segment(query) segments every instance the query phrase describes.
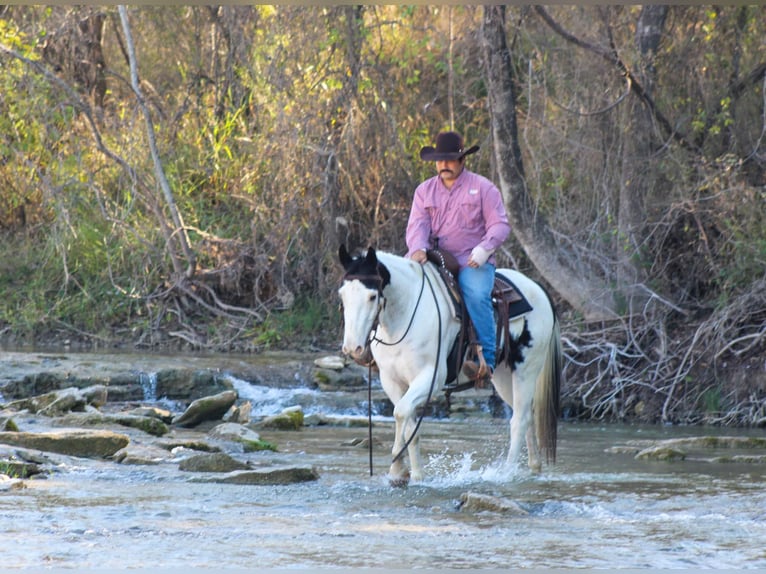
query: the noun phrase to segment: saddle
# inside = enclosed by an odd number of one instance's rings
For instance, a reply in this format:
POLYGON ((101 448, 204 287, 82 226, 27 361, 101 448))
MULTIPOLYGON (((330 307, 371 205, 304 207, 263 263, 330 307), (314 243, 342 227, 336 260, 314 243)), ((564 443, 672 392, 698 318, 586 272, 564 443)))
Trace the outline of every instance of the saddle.
MULTIPOLYGON (((427 259, 435 264, 451 296, 457 315, 461 322, 461 327, 448 358, 448 371, 446 392, 448 401, 450 393, 474 387, 476 383, 472 381, 449 386, 457 380, 469 347, 471 347, 473 355, 482 363, 481 347, 477 343, 473 325, 468 315, 457 279, 459 272, 459 265, 456 259, 451 253, 438 249, 429 249, 427 253, 427 259)), ((504 361, 510 365, 511 357, 509 321, 532 310, 532 306, 511 281, 502 275, 496 273, 491 294, 497 327, 496 336, 497 347, 496 354, 497 365, 504 361)))

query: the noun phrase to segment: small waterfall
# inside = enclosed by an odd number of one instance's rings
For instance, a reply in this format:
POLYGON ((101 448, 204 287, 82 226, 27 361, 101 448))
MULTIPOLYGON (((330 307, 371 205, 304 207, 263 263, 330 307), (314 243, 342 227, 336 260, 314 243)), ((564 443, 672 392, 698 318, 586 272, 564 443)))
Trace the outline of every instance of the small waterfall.
POLYGON ((147 402, 157 402, 157 372, 147 373, 142 372, 139 376, 140 383, 143 391, 143 400, 147 402))

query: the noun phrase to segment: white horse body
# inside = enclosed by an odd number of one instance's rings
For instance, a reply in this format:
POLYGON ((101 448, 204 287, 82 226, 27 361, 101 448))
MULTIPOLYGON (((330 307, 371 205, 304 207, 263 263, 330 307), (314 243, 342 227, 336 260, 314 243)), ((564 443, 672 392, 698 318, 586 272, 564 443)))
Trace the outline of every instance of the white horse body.
MULTIPOLYGON (((409 476, 401 454, 407 443, 412 479, 417 481, 424 477, 417 432, 417 409, 425 404, 430 396, 442 391, 447 377, 447 355, 460 330, 460 324, 443 281, 432 263, 425 265, 388 253, 369 250, 366 257, 352 259, 342 246, 339 257, 347 272, 339 293, 343 305, 344 323, 343 352, 359 360, 369 345, 379 371, 381 385, 394 406, 395 434, 392 452, 395 457, 388 472, 392 481, 406 481, 409 476)), ((558 390, 560 366, 558 324, 548 296, 538 284, 517 271, 502 269, 497 271, 508 277, 534 308, 526 316, 510 321, 510 338, 514 341, 530 341, 518 347, 519 362, 511 366, 498 363, 492 381, 499 396, 513 408, 508 463, 515 464, 519 459, 525 436, 528 447, 530 468, 538 472, 542 468, 534 422, 536 403, 548 405, 555 399, 555 407, 546 406, 543 410, 555 416, 558 410, 558 390)), ((547 434, 544 442, 550 455, 551 439, 547 434)), ((555 460, 555 426, 552 447, 555 460)), ((545 430, 538 423, 537 434, 545 430)))

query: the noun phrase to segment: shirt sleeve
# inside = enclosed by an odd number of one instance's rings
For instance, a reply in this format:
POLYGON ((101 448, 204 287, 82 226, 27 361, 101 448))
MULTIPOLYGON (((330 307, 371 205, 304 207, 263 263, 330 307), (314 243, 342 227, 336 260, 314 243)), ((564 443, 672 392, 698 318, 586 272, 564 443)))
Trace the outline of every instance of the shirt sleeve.
POLYGON ((429 242, 431 231, 431 218, 425 206, 424 196, 424 187, 422 184, 416 189, 412 203, 406 231, 406 241, 408 249, 407 257, 419 250, 425 250, 429 248, 429 242))
POLYGON ((490 181, 486 179, 485 183, 482 206, 486 230, 479 245, 489 251, 494 252, 508 237, 511 231, 501 193, 495 185, 490 181))

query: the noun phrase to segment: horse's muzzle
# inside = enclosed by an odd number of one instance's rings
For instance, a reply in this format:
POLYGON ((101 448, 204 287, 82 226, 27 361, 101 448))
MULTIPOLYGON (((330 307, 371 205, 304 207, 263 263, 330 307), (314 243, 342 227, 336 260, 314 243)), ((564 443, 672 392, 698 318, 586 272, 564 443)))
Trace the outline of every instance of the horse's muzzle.
POLYGON ((359 346, 351 350, 347 345, 344 345, 342 351, 348 356, 357 363, 363 365, 369 365, 373 360, 371 349, 369 345, 363 346, 365 347, 359 346))

